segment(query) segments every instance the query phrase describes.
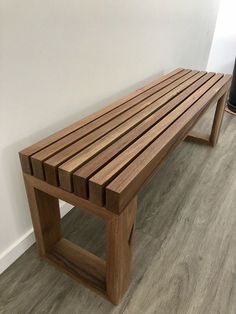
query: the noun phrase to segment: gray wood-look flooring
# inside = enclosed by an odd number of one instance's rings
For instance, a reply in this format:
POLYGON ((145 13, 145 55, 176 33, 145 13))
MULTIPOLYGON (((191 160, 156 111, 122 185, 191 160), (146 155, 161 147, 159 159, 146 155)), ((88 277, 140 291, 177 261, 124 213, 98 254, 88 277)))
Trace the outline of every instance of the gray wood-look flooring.
MULTIPOLYGON (((236 313, 236 118, 226 112, 219 142, 215 148, 188 143, 182 143, 158 172, 139 194, 139 205, 134 245, 133 268, 133 280, 129 290, 120 305, 115 306, 58 271, 37 257, 35 245, 31 248, 0 276, 0 313, 19 314, 35 313, 88 314, 110 313, 141 314, 146 313, 169 314, 176 313, 227 314, 236 313)), ((102 222, 78 209, 74 209, 62 219, 66 237, 100 256, 104 256, 104 226, 102 222)), ((201 128, 206 130, 211 121, 211 116, 209 112, 201 122, 201 128)))

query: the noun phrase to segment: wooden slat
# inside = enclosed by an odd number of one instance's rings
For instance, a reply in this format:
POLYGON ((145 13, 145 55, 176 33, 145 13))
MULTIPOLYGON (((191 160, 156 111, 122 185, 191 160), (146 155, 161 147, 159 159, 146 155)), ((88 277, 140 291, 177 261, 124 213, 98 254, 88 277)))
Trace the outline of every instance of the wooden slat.
MULTIPOLYGON (((120 129, 116 129, 115 131, 108 134, 92 145, 85 149, 67 162, 60 166, 58 170, 60 183, 60 186, 66 190, 72 191, 71 177, 71 173, 84 164, 85 162, 93 157, 106 147, 111 144, 116 140, 122 135, 122 136, 132 129, 136 124, 140 123, 158 109, 162 107, 165 103, 171 99, 173 94, 179 93, 185 88, 190 85, 200 77, 203 73, 199 74, 201 75, 196 75, 185 84, 175 90, 172 91, 172 94, 168 94, 164 97, 160 99, 156 102, 149 106, 145 112, 145 110, 140 113, 140 115, 136 115, 133 120, 130 118, 126 125, 121 125, 120 129)), ((46 162, 45 168, 48 166, 46 162)))
MULTIPOLYGON (((111 132, 110 132, 103 137, 92 145, 77 154, 59 167, 58 171, 59 175, 60 185, 62 187, 66 190, 70 191, 72 190, 71 179, 71 173, 84 164, 88 160, 97 154, 102 150, 124 135, 138 124, 148 117, 153 113, 160 108, 167 102, 174 97, 180 93, 199 78, 196 74, 193 77, 177 87, 167 94, 130 119, 125 123, 111 132)), ((52 176, 56 177, 57 169, 54 167, 58 165, 50 165, 47 160, 45 163, 45 171, 52 176)), ((194 74, 194 71, 190 73, 194 74)))
POLYGON ((122 105, 133 98, 141 94, 158 84, 183 71, 183 69, 179 68, 165 75, 141 88, 140 88, 126 96, 116 101, 96 112, 80 120, 61 130, 30 146, 24 149, 19 153, 23 172, 30 174, 32 173, 31 165, 29 157, 34 154, 38 152, 44 148, 57 141, 80 128, 95 120, 118 107, 122 105))
MULTIPOLYGON (((96 141, 96 145, 100 145, 101 142, 109 144, 121 136, 154 112, 159 106, 156 101, 166 94, 166 101, 170 99, 187 87, 195 78, 197 71, 193 71, 166 87, 137 106, 139 110, 132 108, 111 121, 107 124, 91 133, 82 139, 71 145, 44 162, 46 177, 47 182, 56 185, 58 184, 57 179, 57 167, 70 158, 70 162, 64 164, 74 169, 77 165, 77 157, 80 158, 80 152, 96 141)), ((37 167, 37 171, 43 167, 43 163, 31 157, 34 169, 37 167)))
POLYGON ((88 198, 88 179, 98 171, 112 159, 116 157, 123 150, 130 145, 145 132, 149 130, 153 125, 176 106, 183 101, 194 92, 214 75, 214 73, 209 73, 205 75, 205 72, 201 72, 197 75, 202 79, 200 79, 181 93, 162 108, 138 125, 132 130, 124 136, 107 148, 97 155, 74 173, 73 174, 73 187, 74 193, 84 198, 88 198), (204 75, 202 78, 200 75, 204 75))
POLYGON ((153 172, 168 153, 172 146, 185 138, 189 131, 202 114, 208 107, 210 103, 218 99, 226 92, 229 87, 231 76, 226 75, 219 81, 208 91, 176 121, 157 139, 141 154, 127 167, 106 187, 106 207, 112 211, 119 213, 129 201, 137 193, 140 188, 153 172))
MULTIPOLYGON (((188 74, 189 70, 180 72, 182 76, 178 79, 173 79, 174 82, 142 101, 137 104, 124 112, 118 115, 112 120, 95 129, 88 134, 77 140, 78 136, 77 132, 70 135, 66 137, 42 151, 32 156, 31 159, 33 170, 34 175, 40 179, 44 179, 43 162, 45 158, 55 155, 48 159, 47 160, 47 164, 51 164, 51 165, 56 167, 66 160, 68 159, 84 148, 103 136, 133 116, 138 112, 149 106, 150 104, 163 95, 168 92, 168 90, 173 88, 185 81, 192 75, 192 71, 188 74)), ((49 182, 53 184, 49 178, 49 182)))
POLYGON ((42 162, 47 159, 69 146, 78 141, 82 138, 81 142, 88 143, 92 141, 106 132, 114 128, 133 115, 137 112, 141 110, 148 104, 143 101, 148 98, 151 101, 156 99, 156 93, 159 91, 165 92, 165 87, 176 81, 179 82, 178 79, 182 79, 191 70, 184 70, 175 75, 145 92, 127 102, 88 124, 74 132, 64 137, 58 141, 37 153, 33 155, 31 160, 32 162, 33 171, 34 175, 39 178, 44 179, 43 169, 42 162))
POLYGON ((104 195, 104 190, 106 185, 110 182, 133 160, 149 145, 163 132, 180 116, 193 105, 196 100, 206 93, 222 76, 221 74, 216 75, 183 102, 172 111, 164 118, 130 146, 118 156, 114 159, 96 174, 89 180, 89 196, 91 201, 100 205, 105 203, 104 195))

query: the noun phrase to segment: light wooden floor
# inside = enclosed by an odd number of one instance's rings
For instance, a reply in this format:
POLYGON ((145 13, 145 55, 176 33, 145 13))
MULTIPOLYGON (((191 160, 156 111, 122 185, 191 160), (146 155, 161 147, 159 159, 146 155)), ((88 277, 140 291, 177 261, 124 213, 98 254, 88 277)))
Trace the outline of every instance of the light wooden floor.
MULTIPOLYGON (((116 307, 72 280, 37 258, 35 246, 31 248, 6 271, 0 276, 0 313, 14 314, 45 313, 72 314, 76 313, 89 314, 110 313, 143 314, 148 313, 169 314, 176 313, 227 314, 236 313, 236 118, 226 112, 219 144, 215 149, 184 142, 172 155, 159 172, 141 192, 139 196, 139 209, 135 236, 133 280, 129 290, 122 303, 116 307)), ((74 208, 62 221, 66 237, 78 243, 99 255, 103 255, 104 250, 103 223, 74 208), (79 231, 77 227, 82 225, 83 229, 79 231)), ((206 129, 209 121, 209 113, 202 123, 201 128, 206 129)))

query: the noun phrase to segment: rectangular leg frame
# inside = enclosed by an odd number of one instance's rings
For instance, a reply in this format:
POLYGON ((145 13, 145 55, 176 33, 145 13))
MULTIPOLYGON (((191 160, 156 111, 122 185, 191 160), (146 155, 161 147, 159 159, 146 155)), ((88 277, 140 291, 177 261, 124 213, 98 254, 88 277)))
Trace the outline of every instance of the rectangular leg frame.
POLYGON ((25 174, 24 178, 35 234, 39 255, 44 258, 64 272, 80 282, 91 288, 108 299, 114 304, 118 303, 128 288, 130 282, 132 253, 132 242, 137 206, 137 198, 136 196, 119 216, 102 207, 93 204, 86 200, 69 193, 31 176, 25 174), (106 261, 85 250, 69 241, 63 238, 60 221, 59 198, 77 207, 82 208, 106 221, 106 261))
POLYGON ((227 98, 228 93, 227 92, 222 96, 221 96, 217 103, 211 133, 210 135, 202 135, 198 133, 193 131, 187 136, 185 140, 188 141, 209 145, 214 147, 217 144, 223 119, 226 104, 227 98))

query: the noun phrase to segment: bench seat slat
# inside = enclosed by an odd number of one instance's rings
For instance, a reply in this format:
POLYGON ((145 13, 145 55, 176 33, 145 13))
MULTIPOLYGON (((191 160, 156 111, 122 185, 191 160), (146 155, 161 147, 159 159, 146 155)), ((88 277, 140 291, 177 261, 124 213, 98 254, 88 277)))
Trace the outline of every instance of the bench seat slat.
POLYGON ((114 159, 94 176, 89 180, 89 192, 90 200, 96 204, 103 205, 105 201, 104 197, 104 189, 106 185, 110 182, 131 162, 148 146, 173 123, 177 119, 183 114, 201 97, 218 81, 219 81, 222 76, 220 73, 212 78, 188 98, 180 104, 140 138, 136 141, 130 146, 122 153, 114 159))
MULTIPOLYGON (((122 116, 125 116, 127 112, 132 108, 134 112, 138 111, 138 106, 135 106, 147 98, 152 96, 155 98, 156 93, 172 83, 185 76, 190 71, 186 70, 183 70, 164 81, 158 84, 141 94, 133 98, 122 105, 116 108, 105 114, 93 121, 82 127, 45 148, 32 156, 33 160, 43 161, 49 158, 58 152, 77 141, 83 138, 88 134, 95 133, 103 132, 101 127, 104 125, 103 129, 110 126, 109 121, 122 116), (98 132, 96 130, 99 128, 98 132)), ((34 163, 33 165, 33 171, 34 169, 34 163)))
POLYGON ((164 75, 153 82, 151 82, 144 86, 132 92, 128 95, 108 105, 96 112, 91 114, 86 117, 55 133, 39 141, 24 149, 19 152, 20 159, 21 161, 22 169, 25 173, 32 174, 32 169, 30 161, 30 156, 38 152, 48 146, 64 137, 80 128, 89 123, 97 119, 103 115, 122 105, 133 98, 139 95, 158 84, 183 71, 183 68, 179 68, 164 75))
MULTIPOLYGON (((107 133, 127 120, 141 110, 146 107, 167 92, 168 90, 173 88, 182 82, 188 79, 188 77, 194 75, 194 73, 189 71, 183 71, 177 75, 181 76, 176 80, 176 76, 170 78, 168 85, 152 95, 137 104, 135 103, 131 108, 126 110, 120 114, 117 114, 110 122, 109 120, 105 123, 87 134, 83 134, 80 139, 80 128, 77 133, 73 133, 50 146, 43 150, 38 153, 31 156, 31 161, 34 175, 40 179, 44 179, 43 161, 47 160, 47 163, 52 165, 52 166, 56 167, 66 160, 92 143, 107 133)), ((48 182, 53 184, 52 180, 48 182)))
MULTIPOLYGON (((76 142, 62 150, 50 158, 44 161, 44 163, 32 156, 31 158, 35 177, 36 176, 43 176, 43 166, 45 169, 47 183, 48 182, 52 184, 57 184, 56 177, 57 167, 68 160, 73 158, 87 147, 101 138, 100 143, 104 137, 108 144, 124 134, 131 128, 151 114, 154 111, 158 109, 157 101, 164 95, 168 101, 183 89, 185 89, 192 82, 191 78, 197 74, 197 71, 192 71, 169 85, 158 92, 137 105, 135 108, 131 108, 103 126, 76 142)), ((72 162, 74 164, 74 158, 72 162)), ((98 141, 98 145, 100 145, 98 141)))
POLYGON ((198 120, 199 116, 207 109, 209 104, 217 99, 225 93, 229 87, 231 77, 230 75, 226 75, 220 80, 209 90, 184 114, 177 120, 158 138, 141 154, 126 167, 106 188, 105 196, 106 198, 106 208, 117 213, 121 212, 130 197, 131 199, 136 193, 163 160, 170 150, 174 148, 188 133, 189 131, 198 120))
POLYGON ((103 167, 109 162, 121 153, 124 149, 130 145, 143 134, 151 128, 156 123, 169 112, 173 109, 180 103, 183 101, 201 86, 209 80, 215 73, 208 73, 199 80, 189 87, 176 97, 169 102, 163 107, 141 123, 136 127, 124 136, 107 148, 101 152, 83 166, 73 173, 73 183, 74 193, 81 197, 88 198, 88 179, 90 178, 103 167))
MULTIPOLYGON (((99 140, 92 145, 83 150, 70 159, 60 166, 58 170, 60 183, 60 186, 69 191, 72 191, 71 178, 70 174, 89 160, 105 148, 110 145, 135 127, 138 123, 142 123, 143 120, 148 118, 152 114, 154 113, 167 103, 167 102, 196 81, 203 75, 206 73, 202 72, 199 74, 194 76, 190 79, 173 90, 155 102, 147 108, 129 120, 118 128, 111 132, 107 134, 99 140)), ((46 175, 50 170, 50 166, 47 160, 45 165, 46 175)))

